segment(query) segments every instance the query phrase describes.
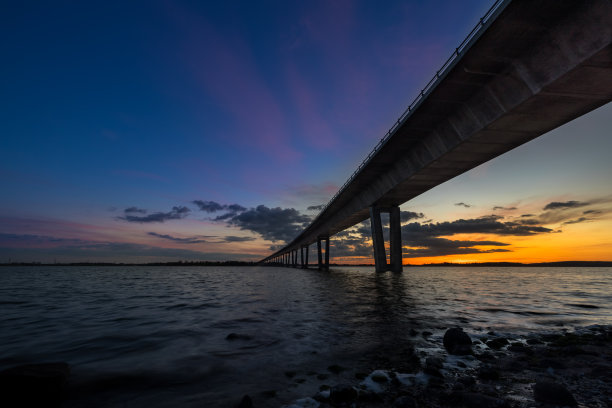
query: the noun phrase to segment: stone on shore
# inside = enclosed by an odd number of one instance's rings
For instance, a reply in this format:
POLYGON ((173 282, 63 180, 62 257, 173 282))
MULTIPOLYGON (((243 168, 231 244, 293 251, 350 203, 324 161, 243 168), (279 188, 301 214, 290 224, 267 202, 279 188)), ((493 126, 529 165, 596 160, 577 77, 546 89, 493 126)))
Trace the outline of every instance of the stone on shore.
POLYGON ((550 381, 540 380, 534 386, 534 397, 536 401, 550 404, 554 404, 564 406, 577 406, 577 403, 573 396, 564 385, 550 381))
POLYGON ((472 354, 472 342, 469 336, 460 328, 452 328, 447 330, 444 336, 443 340, 443 344, 445 348, 450 354, 459 355, 465 355, 472 354))
POLYGON ((330 395, 330 401, 333 405, 337 405, 341 404, 350 403, 358 399, 358 391, 350 385, 338 385, 331 388, 330 395))
POLYGON ((49 407, 60 407, 61 403, 62 395, 70 373, 70 369, 68 364, 63 362, 55 363, 32 364, 13 367, 0 372, 0 405, 9 407, 28 407, 32 406, 49 407))
POLYGON ((240 402, 236 407, 237 408, 253 408, 253 404, 251 398, 247 395, 245 395, 240 402))

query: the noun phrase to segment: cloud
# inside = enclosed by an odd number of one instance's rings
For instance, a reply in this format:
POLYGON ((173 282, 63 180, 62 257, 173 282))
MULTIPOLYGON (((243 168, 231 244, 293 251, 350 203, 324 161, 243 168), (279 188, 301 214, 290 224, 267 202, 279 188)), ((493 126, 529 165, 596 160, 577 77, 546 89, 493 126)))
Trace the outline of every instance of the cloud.
POLYGON ((309 211, 320 211, 326 206, 323 204, 319 204, 321 205, 308 206, 307 209, 309 211))
POLYGON ((160 234, 153 232, 148 232, 148 235, 176 242, 188 244, 204 243, 208 242, 203 238, 211 238, 209 237, 205 237, 201 236, 181 238, 178 237, 174 237, 170 235, 160 234))
POLYGON ((200 210, 208 213, 212 213, 222 211, 227 211, 227 212, 212 219, 215 221, 222 221, 230 219, 238 214, 247 210, 246 208, 238 204, 223 205, 218 203, 214 201, 210 201, 194 200, 193 203, 197 205, 200 210))
POLYGON ((461 206, 467 208, 469 208, 473 206, 468 204, 461 202, 453 204, 456 206, 461 206))
POLYGON ((472 219, 461 219, 450 222, 446 222, 425 224, 414 223, 408 224, 402 227, 402 232, 408 235, 417 233, 432 236, 443 236, 467 233, 475 233, 503 235, 525 236, 551 232, 551 229, 537 225, 527 225, 513 221, 501 222, 502 217, 494 215, 481 217, 472 219))
POLYGON ((581 223, 586 221, 590 221, 592 219, 584 217, 581 217, 577 219, 564 222, 563 225, 567 225, 581 223))
POLYGON ((495 211, 499 210, 503 210, 508 211, 515 210, 518 208, 516 207, 510 207, 496 206, 491 210, 495 211))
POLYGON ((245 242, 252 241, 256 239, 255 237, 254 237, 234 236, 227 236, 223 238, 223 242, 231 243, 236 242, 245 242))
POLYGON ((148 215, 142 216, 129 215, 129 213, 125 212, 125 216, 116 218, 118 219, 134 223, 151 223, 158 222, 162 223, 168 220, 180 219, 184 218, 192 211, 188 208, 183 206, 174 206, 171 211, 165 213, 161 212, 153 213, 148 215))
POLYGON ((133 206, 125 209, 124 212, 126 214, 131 213, 135 213, 146 214, 147 212, 147 210, 138 208, 138 207, 133 206))
POLYGON ((275 242, 280 241, 289 242, 299 234, 303 228, 307 226, 312 219, 308 216, 301 214, 296 210, 292 208, 287 208, 283 209, 279 207, 273 208, 269 208, 263 205, 260 205, 255 208, 237 214, 227 220, 228 225, 235 226, 243 230, 251 231, 260 235, 265 239, 275 242))
POLYGON ((544 210, 553 210, 562 209, 573 208, 582 207, 590 204, 587 202, 572 201, 574 200, 571 201, 561 202, 551 202, 546 205, 543 209, 544 210))
POLYGON ((424 214, 422 213, 418 213, 410 211, 401 211, 400 214, 400 222, 407 222, 414 219, 419 219, 424 218, 424 214))
POLYGON ((192 203, 198 206, 199 210, 204 211, 208 213, 212 213, 223 210, 226 206, 224 206, 216 202, 212 201, 193 200, 192 203))

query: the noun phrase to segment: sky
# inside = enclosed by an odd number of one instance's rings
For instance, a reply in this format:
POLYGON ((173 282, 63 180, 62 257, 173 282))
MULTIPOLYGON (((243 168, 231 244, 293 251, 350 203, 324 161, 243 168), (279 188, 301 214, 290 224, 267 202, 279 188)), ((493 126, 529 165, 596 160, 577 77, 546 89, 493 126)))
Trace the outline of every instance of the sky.
MULTIPOLYGON (((489 0, 443 1, 257 1, 212 2, 156 1, 14 2, 4 6, 0 18, 0 184, 0 262, 135 262, 259 260, 295 237, 344 182, 493 3, 489 0)), ((612 106, 608 104, 435 188, 401 206, 404 263, 514 261, 612 260, 612 160, 612 106)), ((369 263, 373 261, 368 222, 331 237, 331 262, 369 263)))

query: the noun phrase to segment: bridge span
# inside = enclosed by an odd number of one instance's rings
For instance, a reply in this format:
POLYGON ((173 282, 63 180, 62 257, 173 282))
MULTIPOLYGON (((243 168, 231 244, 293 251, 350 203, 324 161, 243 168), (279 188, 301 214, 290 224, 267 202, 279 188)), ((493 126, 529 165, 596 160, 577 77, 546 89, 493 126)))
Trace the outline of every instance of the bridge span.
POLYGON ((612 100, 612 0, 498 0, 477 25, 353 174, 312 222, 291 243, 259 262, 308 267, 308 245, 317 243, 319 269, 329 269, 329 237, 367 219, 371 218, 374 261, 377 271, 402 271, 402 252, 399 205, 444 182, 601 106, 612 100), (390 212, 390 263, 387 262, 379 212, 390 212))

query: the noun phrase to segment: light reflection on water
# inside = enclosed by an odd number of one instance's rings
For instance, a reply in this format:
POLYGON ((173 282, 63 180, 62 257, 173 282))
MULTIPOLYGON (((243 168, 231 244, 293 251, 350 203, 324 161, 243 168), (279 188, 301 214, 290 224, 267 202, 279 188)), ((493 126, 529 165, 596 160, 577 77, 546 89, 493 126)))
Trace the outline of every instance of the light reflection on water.
MULTIPOLYGON (((328 273, 301 269, 258 267, 10 267, 0 268, 0 369, 20 363, 63 360, 72 364, 74 381, 87 396, 95 393, 97 406, 110 406, 130 400, 129 406, 176 406, 178 400, 184 406, 231 406, 245 393, 255 395, 263 390, 279 390, 277 399, 257 401, 257 406, 274 406, 295 396, 312 394, 308 382, 298 386, 283 374, 289 370, 322 373, 332 363, 350 366, 370 365, 373 351, 393 351, 416 340, 409 332, 427 330, 439 334, 447 327, 460 326, 470 333, 494 331, 522 333, 596 324, 612 324, 612 268, 564 268, 406 267, 403 274, 375 274, 370 267, 336 267, 328 273), (102 385, 110 378, 121 378, 112 389, 102 385), (233 341, 225 338, 231 333, 239 335, 233 341)), ((92 401, 81 397, 72 399, 67 406, 92 406, 92 401)))

